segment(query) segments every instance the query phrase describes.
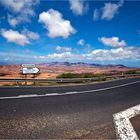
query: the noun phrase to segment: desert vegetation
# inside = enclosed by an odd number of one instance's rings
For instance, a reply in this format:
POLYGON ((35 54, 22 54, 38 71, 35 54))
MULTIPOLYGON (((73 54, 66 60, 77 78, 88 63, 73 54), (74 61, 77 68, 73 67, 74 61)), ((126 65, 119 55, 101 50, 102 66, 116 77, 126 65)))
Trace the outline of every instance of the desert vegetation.
POLYGON ((74 73, 63 73, 59 75, 55 78, 91 78, 98 77, 102 77, 106 74, 101 73, 97 74, 91 73, 80 73, 82 74, 74 73))

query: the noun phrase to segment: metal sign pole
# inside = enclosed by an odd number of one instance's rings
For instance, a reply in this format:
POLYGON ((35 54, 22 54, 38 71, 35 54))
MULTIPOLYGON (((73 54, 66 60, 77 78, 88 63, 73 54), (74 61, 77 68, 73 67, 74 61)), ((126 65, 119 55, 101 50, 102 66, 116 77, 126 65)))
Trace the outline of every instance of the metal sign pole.
MULTIPOLYGON (((35 78, 35 73, 34 75, 34 80, 35 78)), ((35 85, 35 80, 34 82, 34 87, 35 85)))
MULTIPOLYGON (((27 85, 27 81, 25 81, 25 87, 27 85)), ((25 80, 27 76, 25 73, 25 80)))
MULTIPOLYGON (((35 64, 24 64, 20 65, 22 66, 22 72, 25 76, 25 80, 28 74, 33 74, 33 78, 35 78, 37 73, 39 73, 40 69, 37 68, 35 64)), ((25 81, 25 85, 27 85, 27 83, 29 82, 25 81)), ((33 84, 35 85, 35 81, 33 84)))

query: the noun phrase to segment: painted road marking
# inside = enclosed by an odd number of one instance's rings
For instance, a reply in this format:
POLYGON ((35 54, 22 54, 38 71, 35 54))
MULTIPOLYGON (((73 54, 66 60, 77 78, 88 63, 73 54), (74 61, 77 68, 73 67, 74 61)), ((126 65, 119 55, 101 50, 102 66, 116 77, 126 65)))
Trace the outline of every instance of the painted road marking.
POLYGON ((114 121, 115 126, 118 139, 125 140, 139 140, 139 139, 130 121, 130 118, 135 117, 135 116, 140 114, 140 104, 138 105, 125 110, 113 115, 114 121))
POLYGON ((99 89, 92 90, 82 91, 75 91, 71 92, 59 93, 53 93, 39 94, 35 94, 21 95, 16 96, 4 97, 0 97, 0 100, 5 99, 15 99, 24 98, 39 97, 54 96, 63 96, 61 95, 65 96, 64 95, 76 94, 81 93, 79 94, 83 93, 87 93, 96 92, 103 91, 107 90, 112 89, 123 87, 130 85, 137 84, 135 83, 140 83, 140 81, 137 81, 133 82, 120 85, 110 87, 99 89))

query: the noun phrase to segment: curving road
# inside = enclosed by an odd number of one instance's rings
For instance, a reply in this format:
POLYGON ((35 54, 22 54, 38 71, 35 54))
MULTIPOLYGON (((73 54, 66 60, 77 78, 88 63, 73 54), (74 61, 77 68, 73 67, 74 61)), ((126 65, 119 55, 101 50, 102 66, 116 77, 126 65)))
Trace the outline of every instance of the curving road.
MULTIPOLYGON (((54 87, 22 87, 4 88, 0 87, 0 139, 5 139, 30 138, 34 138, 61 139, 65 138, 88 139, 116 139, 116 132, 113 118, 113 114, 117 113, 126 109, 140 104, 140 78, 134 78, 132 79, 119 80, 110 82, 95 84, 76 86, 54 87)), ((136 121, 139 120, 139 115, 138 118, 134 119, 132 123, 135 124, 136 121)), ((139 134, 140 130, 138 126, 136 126, 137 130, 136 134, 139 134)))

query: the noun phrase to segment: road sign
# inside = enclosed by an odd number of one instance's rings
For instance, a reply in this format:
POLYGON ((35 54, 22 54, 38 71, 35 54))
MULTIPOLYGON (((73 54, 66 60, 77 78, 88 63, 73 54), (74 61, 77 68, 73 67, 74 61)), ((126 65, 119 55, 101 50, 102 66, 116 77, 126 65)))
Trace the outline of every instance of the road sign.
POLYGON ((37 66, 34 64, 22 64, 21 66, 24 68, 35 68, 37 66))
POLYGON ((25 74, 37 74, 40 70, 36 67, 30 68, 32 67, 23 67, 22 71, 24 75, 25 74))

